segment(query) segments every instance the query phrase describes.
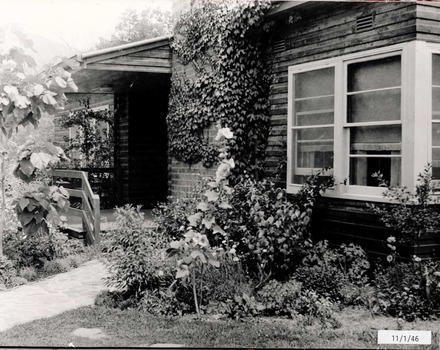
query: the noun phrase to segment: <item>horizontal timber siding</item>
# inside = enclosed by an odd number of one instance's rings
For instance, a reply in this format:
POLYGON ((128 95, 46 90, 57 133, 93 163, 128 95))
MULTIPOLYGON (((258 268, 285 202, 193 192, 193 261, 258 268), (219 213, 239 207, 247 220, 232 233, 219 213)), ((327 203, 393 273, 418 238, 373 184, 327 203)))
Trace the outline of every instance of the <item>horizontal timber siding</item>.
POLYGON ((436 3, 427 3, 418 3, 417 6, 416 16, 417 20, 416 22, 417 32, 417 39, 435 43, 440 43, 440 4, 436 3))
POLYGON ((293 8, 289 12, 275 18, 274 36, 272 45, 269 49, 269 63, 272 73, 272 82, 270 96, 271 131, 269 136, 267 152, 266 171, 267 175, 277 173, 277 167, 286 155, 287 133, 287 100, 288 96, 287 79, 288 67, 294 65, 376 48, 416 39, 416 28, 417 24, 416 13, 417 5, 413 3, 341 3, 313 3, 303 7, 293 8), (374 14, 374 28, 357 32, 356 27, 357 17, 367 14, 374 14), (293 23, 289 25, 289 18, 296 18, 293 23))
MULTIPOLYGON (((322 198, 319 202, 315 210, 313 220, 313 224, 314 240, 320 240, 327 239, 333 244, 349 243, 352 242, 360 245, 372 256, 380 257, 389 254, 390 250, 387 246, 387 238, 392 235, 397 237, 397 242, 399 242, 399 234, 385 227, 377 215, 369 211, 365 202, 349 200, 322 198)), ((407 258, 415 254, 423 258, 432 257, 440 259, 440 249, 438 233, 434 233, 421 240, 420 253, 416 247, 398 243, 397 250, 402 257, 407 258)))
MULTIPOLYGON (((278 179, 273 175, 279 173, 279 166, 286 158, 287 133, 288 67, 295 65, 383 47, 414 40, 423 40, 440 44, 440 4, 433 3, 359 2, 312 2, 296 7, 269 19, 275 22, 273 30, 275 34, 270 48, 268 61, 272 74, 272 79, 270 95, 271 130, 266 151, 266 175, 276 181, 285 188, 285 172, 278 179), (356 22, 358 17, 371 14, 375 17, 372 29, 356 31, 356 22)), ((391 235, 397 235, 385 227, 376 215, 367 210, 366 202, 347 200, 323 198, 315 209, 313 230, 315 239, 327 239, 333 244, 353 242, 359 244, 373 256, 384 256, 390 252, 385 240, 391 235)), ((422 257, 433 257, 440 258, 439 240, 433 234, 422 241, 420 251, 422 257)), ((407 257, 418 252, 414 247, 399 246, 399 254, 407 257)))

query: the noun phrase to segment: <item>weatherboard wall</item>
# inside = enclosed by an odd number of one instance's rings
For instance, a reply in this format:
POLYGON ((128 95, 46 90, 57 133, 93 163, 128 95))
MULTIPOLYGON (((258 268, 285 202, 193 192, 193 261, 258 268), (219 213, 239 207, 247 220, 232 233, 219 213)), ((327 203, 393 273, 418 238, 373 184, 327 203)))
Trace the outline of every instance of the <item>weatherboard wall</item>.
MULTIPOLYGON (((272 45, 269 49, 269 62, 273 78, 270 95, 271 111, 271 128, 266 155, 266 173, 281 186, 285 187, 285 172, 276 178, 273 174, 280 174, 279 165, 285 161, 286 155, 287 133, 288 67, 303 63, 315 61, 416 40, 422 40, 440 43, 440 4, 431 3, 397 2, 309 2, 267 18, 274 23, 274 36, 272 45), (358 19, 370 15, 374 18, 372 28, 362 29, 357 28, 358 19)), ((386 229, 377 216, 368 211, 365 201, 359 201, 323 198, 317 206, 314 216, 314 233, 316 238, 329 240, 335 244, 353 242, 361 244, 366 250, 375 255, 386 255, 388 250, 384 241, 390 235, 396 233, 386 229)), ((429 237, 422 243, 420 255, 440 257, 440 249, 435 237, 429 237)), ((415 247, 401 247, 403 255, 415 254, 415 247)))

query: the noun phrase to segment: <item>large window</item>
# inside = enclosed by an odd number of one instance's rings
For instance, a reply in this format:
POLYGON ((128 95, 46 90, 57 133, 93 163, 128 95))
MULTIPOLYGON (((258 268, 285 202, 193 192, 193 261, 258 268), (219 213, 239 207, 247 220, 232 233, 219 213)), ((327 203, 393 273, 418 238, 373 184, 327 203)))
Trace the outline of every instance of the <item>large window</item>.
MULTIPOLYGON (((288 190, 293 193, 304 183, 306 176, 325 168, 332 168, 332 173, 335 179, 335 188, 327 195, 346 196, 353 198, 381 198, 384 185, 397 186, 411 184, 416 177, 414 169, 409 172, 403 170, 404 166, 413 166, 417 157, 414 153, 415 148, 414 135, 410 135, 414 126, 408 123, 417 95, 416 88, 403 83, 409 79, 416 79, 416 45, 401 44, 392 47, 328 59, 289 67, 288 97, 288 190), (406 132, 409 136, 409 143, 404 136, 406 132), (414 104, 408 103, 412 99, 414 104)), ((438 174, 440 180, 440 73, 438 73, 437 85, 438 89, 437 104, 438 118, 438 128, 433 127, 433 140, 435 131, 438 150, 435 156, 438 161, 438 174)), ((440 72, 440 54, 437 58, 440 72)))

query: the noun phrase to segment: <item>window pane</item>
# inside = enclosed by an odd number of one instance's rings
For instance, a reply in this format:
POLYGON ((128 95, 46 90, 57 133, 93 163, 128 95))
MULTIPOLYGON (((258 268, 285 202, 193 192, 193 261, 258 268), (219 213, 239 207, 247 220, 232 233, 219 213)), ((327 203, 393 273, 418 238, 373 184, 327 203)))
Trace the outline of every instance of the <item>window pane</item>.
POLYGON ((434 179, 440 179, 440 148, 433 148, 432 151, 432 175, 434 179))
POLYGON ((347 90, 348 92, 361 91, 399 86, 401 85, 401 59, 399 55, 382 59, 349 64, 347 68, 348 72, 348 79, 347 90))
POLYGON ((392 126, 382 126, 358 127, 350 128, 350 153, 353 154, 357 151, 401 151, 401 126, 399 125, 392 126))
POLYGON ((293 125, 296 127, 306 127, 293 130, 292 141, 292 151, 294 170, 293 168, 291 181, 294 183, 304 183, 306 176, 325 167, 333 167, 333 127, 322 127, 322 125, 333 125, 334 121, 334 67, 294 74, 294 110, 293 125))
POLYGON ((333 167, 333 128, 311 128, 313 129, 295 130, 296 140, 296 168, 309 168, 320 169, 324 167, 333 167))
POLYGON ((299 126, 318 125, 324 125, 333 124, 334 120, 334 101, 333 97, 327 97, 325 98, 314 98, 295 102, 295 125, 299 126))
POLYGON ((301 73, 295 74, 295 93, 294 95, 295 99, 301 98, 305 98, 317 96, 332 95, 334 94, 334 68, 327 68, 301 73))
POLYGON ((433 85, 435 85, 440 86, 440 55, 436 54, 434 54, 432 58, 432 66, 433 78, 432 76, 433 81, 433 85))
POLYGON ((301 141, 308 140, 312 140, 316 141, 320 140, 321 142, 325 140, 328 141, 332 141, 333 139, 333 129, 332 127, 328 127, 326 128, 313 128, 303 129, 297 130, 298 140, 301 141))
POLYGON ((440 146, 440 123, 433 123, 432 126, 432 146, 440 146))
POLYGON ((433 112, 432 119, 435 120, 440 120, 440 87, 433 87, 432 90, 432 114, 433 112))
MULTIPOLYGON (((400 183, 401 172, 400 174, 401 164, 401 158, 379 157, 362 157, 358 158, 350 158, 350 177, 349 181, 351 185, 366 186, 370 186, 377 187, 381 185, 382 181, 380 181, 378 177, 373 175, 380 173, 382 176, 382 180, 386 181, 386 185, 394 186, 398 186, 400 183)), ((373 154, 377 155, 384 154, 384 155, 393 153, 391 152, 368 152, 368 154, 373 154)))
POLYGON ((389 90, 365 93, 347 96, 347 115, 349 123, 383 121, 400 120, 401 93, 401 89, 392 89, 394 90, 389 90))
POLYGON ((323 143, 314 142, 306 143, 298 143, 297 166, 299 168, 306 168, 321 169, 325 167, 332 167, 333 161, 333 143, 331 142, 323 143))
POLYGON ((294 145, 293 154, 295 161, 295 167, 292 176, 293 183, 302 183, 305 177, 300 177, 309 175, 314 171, 320 170, 323 168, 333 168, 333 155, 334 151, 333 144, 333 128, 312 128, 306 129, 294 130, 293 137, 293 143, 294 145))
POLYGON ((333 112, 322 112, 320 113, 311 113, 297 114, 296 119, 296 125, 299 126, 303 126, 324 125, 332 125, 333 123, 333 112))

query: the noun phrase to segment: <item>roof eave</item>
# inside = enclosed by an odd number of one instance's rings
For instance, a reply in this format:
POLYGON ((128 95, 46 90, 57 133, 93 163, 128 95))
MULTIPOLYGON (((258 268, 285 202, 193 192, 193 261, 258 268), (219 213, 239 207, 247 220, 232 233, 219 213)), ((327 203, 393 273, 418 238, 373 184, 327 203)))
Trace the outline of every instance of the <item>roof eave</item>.
POLYGON ((80 61, 84 61, 85 59, 89 59, 94 57, 112 53, 120 52, 125 50, 134 48, 145 45, 156 43, 163 41, 165 43, 169 41, 173 36, 161 36, 163 37, 152 38, 121 45, 115 46, 108 48, 93 51, 77 55, 77 59, 80 61))

